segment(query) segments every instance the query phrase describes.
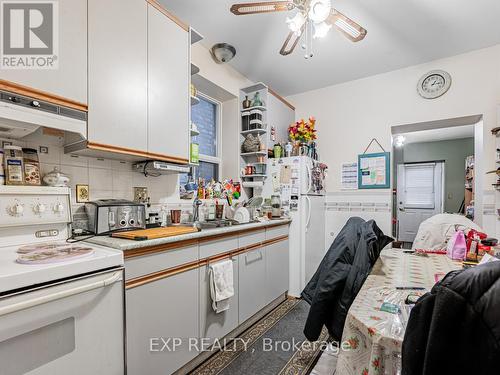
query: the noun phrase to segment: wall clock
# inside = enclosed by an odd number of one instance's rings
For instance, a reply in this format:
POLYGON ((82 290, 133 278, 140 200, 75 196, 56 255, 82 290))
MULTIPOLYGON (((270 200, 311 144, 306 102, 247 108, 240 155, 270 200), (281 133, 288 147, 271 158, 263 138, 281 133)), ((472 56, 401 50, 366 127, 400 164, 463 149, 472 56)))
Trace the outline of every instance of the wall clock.
POLYGON ((440 70, 433 70, 423 75, 420 79, 417 86, 417 90, 420 96, 427 99, 434 99, 439 97, 445 94, 449 89, 451 85, 452 80, 450 74, 444 71, 440 70))

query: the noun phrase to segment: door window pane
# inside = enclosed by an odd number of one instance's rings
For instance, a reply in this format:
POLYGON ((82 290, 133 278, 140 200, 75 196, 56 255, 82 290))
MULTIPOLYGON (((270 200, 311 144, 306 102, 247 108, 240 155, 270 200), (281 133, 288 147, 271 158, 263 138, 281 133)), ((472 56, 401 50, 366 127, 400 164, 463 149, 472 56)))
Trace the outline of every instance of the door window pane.
POLYGON ((197 127, 200 134, 195 138, 195 142, 199 144, 199 155, 217 156, 217 104, 211 102, 199 96, 200 103, 191 107, 191 120, 197 127))

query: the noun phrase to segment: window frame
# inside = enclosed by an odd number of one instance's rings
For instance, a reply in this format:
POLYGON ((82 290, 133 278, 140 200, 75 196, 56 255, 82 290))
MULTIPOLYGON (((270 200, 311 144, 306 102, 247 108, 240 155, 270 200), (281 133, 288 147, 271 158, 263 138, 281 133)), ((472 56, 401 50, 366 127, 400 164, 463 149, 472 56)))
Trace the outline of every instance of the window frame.
MULTIPOLYGON (((199 162, 206 162, 218 165, 216 167, 218 179, 220 179, 221 173, 221 167, 222 159, 221 161, 222 147, 221 141, 222 137, 221 125, 222 107, 222 102, 219 101, 202 92, 198 92, 196 96, 215 105, 216 109, 215 111, 216 141, 216 156, 212 156, 199 153, 199 162)), ((197 168, 197 165, 193 165, 192 168, 197 168)), ((190 120, 191 118, 191 111, 190 113, 190 120)))

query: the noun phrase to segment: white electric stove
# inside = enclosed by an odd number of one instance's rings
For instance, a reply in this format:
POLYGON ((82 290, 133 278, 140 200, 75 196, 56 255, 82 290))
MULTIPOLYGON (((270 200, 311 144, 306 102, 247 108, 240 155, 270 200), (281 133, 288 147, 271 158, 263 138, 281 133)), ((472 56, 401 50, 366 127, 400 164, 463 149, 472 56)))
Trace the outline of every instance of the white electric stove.
POLYGON ((124 374, 124 301, 123 252, 83 242, 70 244, 66 240, 70 235, 71 212, 70 188, 0 186, 0 362, 2 366, 2 374, 15 374, 26 373, 37 375, 72 373, 77 374, 101 373, 112 374, 124 374))

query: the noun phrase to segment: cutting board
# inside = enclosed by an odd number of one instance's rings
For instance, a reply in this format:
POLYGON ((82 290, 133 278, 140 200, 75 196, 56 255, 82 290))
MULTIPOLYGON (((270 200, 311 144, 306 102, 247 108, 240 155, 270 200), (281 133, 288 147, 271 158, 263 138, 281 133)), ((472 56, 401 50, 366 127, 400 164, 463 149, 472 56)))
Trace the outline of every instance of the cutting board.
POLYGON ((198 228, 183 226, 179 226, 177 227, 172 227, 152 228, 148 229, 138 230, 123 232, 113 233, 112 236, 113 237, 132 240, 148 240, 180 235, 198 232, 198 228))

